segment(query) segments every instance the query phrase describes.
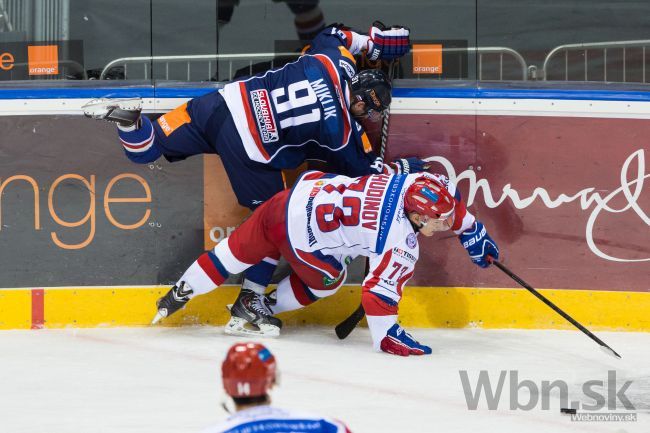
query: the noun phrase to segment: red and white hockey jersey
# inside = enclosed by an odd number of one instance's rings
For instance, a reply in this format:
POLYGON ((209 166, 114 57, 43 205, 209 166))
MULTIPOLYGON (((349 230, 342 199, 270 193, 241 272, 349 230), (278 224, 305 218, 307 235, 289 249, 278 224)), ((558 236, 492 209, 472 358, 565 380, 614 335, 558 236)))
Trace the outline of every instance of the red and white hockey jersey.
MULTIPOLYGON (((298 258, 307 265, 327 273, 329 264, 332 278, 358 255, 367 256, 370 260, 370 270, 364 282, 364 290, 370 290, 389 304, 396 304, 401 298, 403 287, 413 274, 414 267, 420 254, 417 235, 404 210, 404 196, 409 186, 421 175, 431 176, 444 184, 452 195, 456 195, 456 188, 445 176, 419 173, 408 175, 371 175, 358 178, 312 172, 303 175, 296 184, 289 199, 287 213, 287 232, 292 249, 298 258), (314 255, 318 260, 315 264, 314 255)), ((453 230, 458 234, 473 225, 474 217, 460 204, 457 208, 453 230)))

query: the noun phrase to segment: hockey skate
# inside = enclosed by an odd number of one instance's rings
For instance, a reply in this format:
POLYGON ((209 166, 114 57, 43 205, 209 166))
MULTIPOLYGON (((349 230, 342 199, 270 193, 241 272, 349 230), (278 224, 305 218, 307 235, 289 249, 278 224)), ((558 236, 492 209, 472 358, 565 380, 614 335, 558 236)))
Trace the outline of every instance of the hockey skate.
POLYGON ((256 294, 253 290, 242 289, 237 299, 230 309, 231 315, 231 319, 225 327, 225 333, 230 335, 245 336, 278 337, 282 326, 282 322, 273 316, 267 305, 266 296, 256 294))
POLYGON ((193 290, 185 282, 181 282, 178 286, 176 285, 171 288, 166 295, 158 299, 157 304, 158 311, 150 324, 154 325, 162 319, 167 317, 184 307, 186 303, 190 300, 190 296, 193 294, 193 290))
POLYGON ((120 99, 100 98, 90 101, 81 107, 85 116, 89 118, 108 121, 116 123, 123 128, 136 127, 140 119, 140 115, 142 108, 142 98, 124 98, 120 99))

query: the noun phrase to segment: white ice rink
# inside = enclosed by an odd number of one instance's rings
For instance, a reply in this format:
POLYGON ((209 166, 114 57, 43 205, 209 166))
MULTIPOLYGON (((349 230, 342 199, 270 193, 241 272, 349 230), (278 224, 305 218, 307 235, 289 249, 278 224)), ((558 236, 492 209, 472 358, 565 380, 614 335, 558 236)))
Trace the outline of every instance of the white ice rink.
MULTIPOLYGON (((403 358, 371 352, 367 328, 356 330, 347 341, 339 342, 330 328, 295 328, 287 330, 280 339, 265 341, 278 360, 283 378, 273 395, 275 405, 325 414, 346 421, 353 432, 436 432, 525 432, 650 432, 650 334, 618 333, 597 334, 624 357, 619 361, 601 352, 596 344, 579 332, 563 331, 467 330, 412 330, 415 337, 434 348, 432 356, 403 358), (569 386, 570 399, 592 404, 593 400, 582 395, 582 383, 591 380, 606 380, 608 370, 616 370, 618 386, 631 379, 632 384, 625 393, 639 414, 636 422, 574 422, 569 415, 560 414, 557 394, 550 400, 550 410, 542 410, 540 403, 531 411, 509 410, 510 384, 505 380, 498 410, 489 410, 483 395, 477 410, 468 410, 458 370, 467 370, 473 388, 480 370, 487 370, 494 388, 502 370, 518 370, 519 382, 530 379, 540 387, 542 381, 564 380, 569 386)), ((237 340, 222 334, 222 328, 206 327, 178 328, 133 328, 0 331, 0 433, 93 433, 114 432, 163 433, 196 432, 227 417, 221 407, 220 364, 228 346, 237 340)), ((520 405, 528 402, 529 394, 523 389, 519 394, 520 405)), ((620 406, 615 412, 630 412, 620 406)))

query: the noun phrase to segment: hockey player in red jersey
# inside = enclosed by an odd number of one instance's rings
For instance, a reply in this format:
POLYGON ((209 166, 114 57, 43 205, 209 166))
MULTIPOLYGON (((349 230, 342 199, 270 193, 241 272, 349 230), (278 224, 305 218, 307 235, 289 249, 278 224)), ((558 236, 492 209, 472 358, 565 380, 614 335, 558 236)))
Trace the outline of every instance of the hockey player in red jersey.
POLYGON ((349 429, 342 422, 321 416, 280 409, 271 406, 270 392, 276 383, 277 379, 277 366, 275 357, 266 347, 258 343, 249 342, 234 344, 228 351, 222 365, 222 376, 223 386, 226 394, 232 398, 236 411, 223 423, 205 430, 204 433, 249 432, 284 433, 288 432, 299 433, 350 433, 349 429))
MULTIPOLYGON (((375 173, 411 173, 421 171, 426 163, 416 158, 399 159, 387 165, 372 152, 369 140, 357 120, 378 115, 391 103, 391 85, 385 74, 377 70, 365 70, 357 73, 354 55, 365 51, 370 60, 399 58, 409 51, 409 30, 399 26, 387 28, 377 22, 367 36, 339 26, 329 27, 320 32, 303 56, 281 68, 243 80, 228 83, 221 89, 190 101, 152 122, 145 116, 140 116, 141 100, 118 100, 102 99, 89 102, 83 112, 89 117, 117 122, 120 139, 128 159, 138 163, 148 163, 163 156, 172 163, 196 154, 215 153, 219 155, 240 204, 253 210, 285 187, 281 169, 295 169, 306 160, 313 159, 327 161, 330 171, 351 176, 359 176, 375 173)), ((232 314, 254 324, 268 322, 280 327, 280 321, 272 316, 264 306, 263 295, 277 264, 279 255, 260 257, 260 262, 246 271, 240 295, 233 307, 232 314)), ((194 288, 188 284, 169 293, 157 303, 163 317, 178 309, 194 288)), ((238 333, 237 329, 229 327, 226 332, 238 333)))
MULTIPOLYGON (((274 314, 301 308, 336 292, 345 281, 347 265, 357 256, 369 257, 370 270, 363 283, 362 303, 366 313, 375 349, 402 356, 428 354, 432 349, 417 342, 397 324, 398 305, 405 285, 412 275, 419 256, 418 235, 431 236, 437 231, 451 230, 458 235, 461 244, 468 252, 473 262, 482 267, 490 266, 488 256, 498 259, 498 248, 483 226, 467 209, 454 185, 445 176, 426 173, 403 175, 372 175, 356 178, 308 171, 300 177, 293 189, 279 193, 256 210, 252 216, 212 250, 201 255, 185 272, 175 286, 182 289, 186 283, 194 289, 188 298, 209 292, 222 284, 231 273, 241 273, 265 255, 281 253, 291 267, 292 273, 279 283, 277 290, 266 297, 266 307, 274 314)), ((270 323, 259 324, 261 331, 270 336, 279 336, 279 329, 270 323)))

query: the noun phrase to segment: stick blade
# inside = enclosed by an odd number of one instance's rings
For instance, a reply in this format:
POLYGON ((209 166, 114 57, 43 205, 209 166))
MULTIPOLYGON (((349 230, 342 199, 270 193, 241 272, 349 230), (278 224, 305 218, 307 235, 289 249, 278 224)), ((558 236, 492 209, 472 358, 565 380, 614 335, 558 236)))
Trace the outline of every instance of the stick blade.
POLYGON ((339 339, 343 340, 349 336, 349 335, 363 318, 365 314, 364 308, 360 305, 351 315, 340 323, 335 327, 335 333, 339 339))
POLYGON ((623 358, 616 352, 608 346, 604 345, 606 346, 601 345, 600 347, 602 351, 611 356, 618 359, 619 359, 623 358))

